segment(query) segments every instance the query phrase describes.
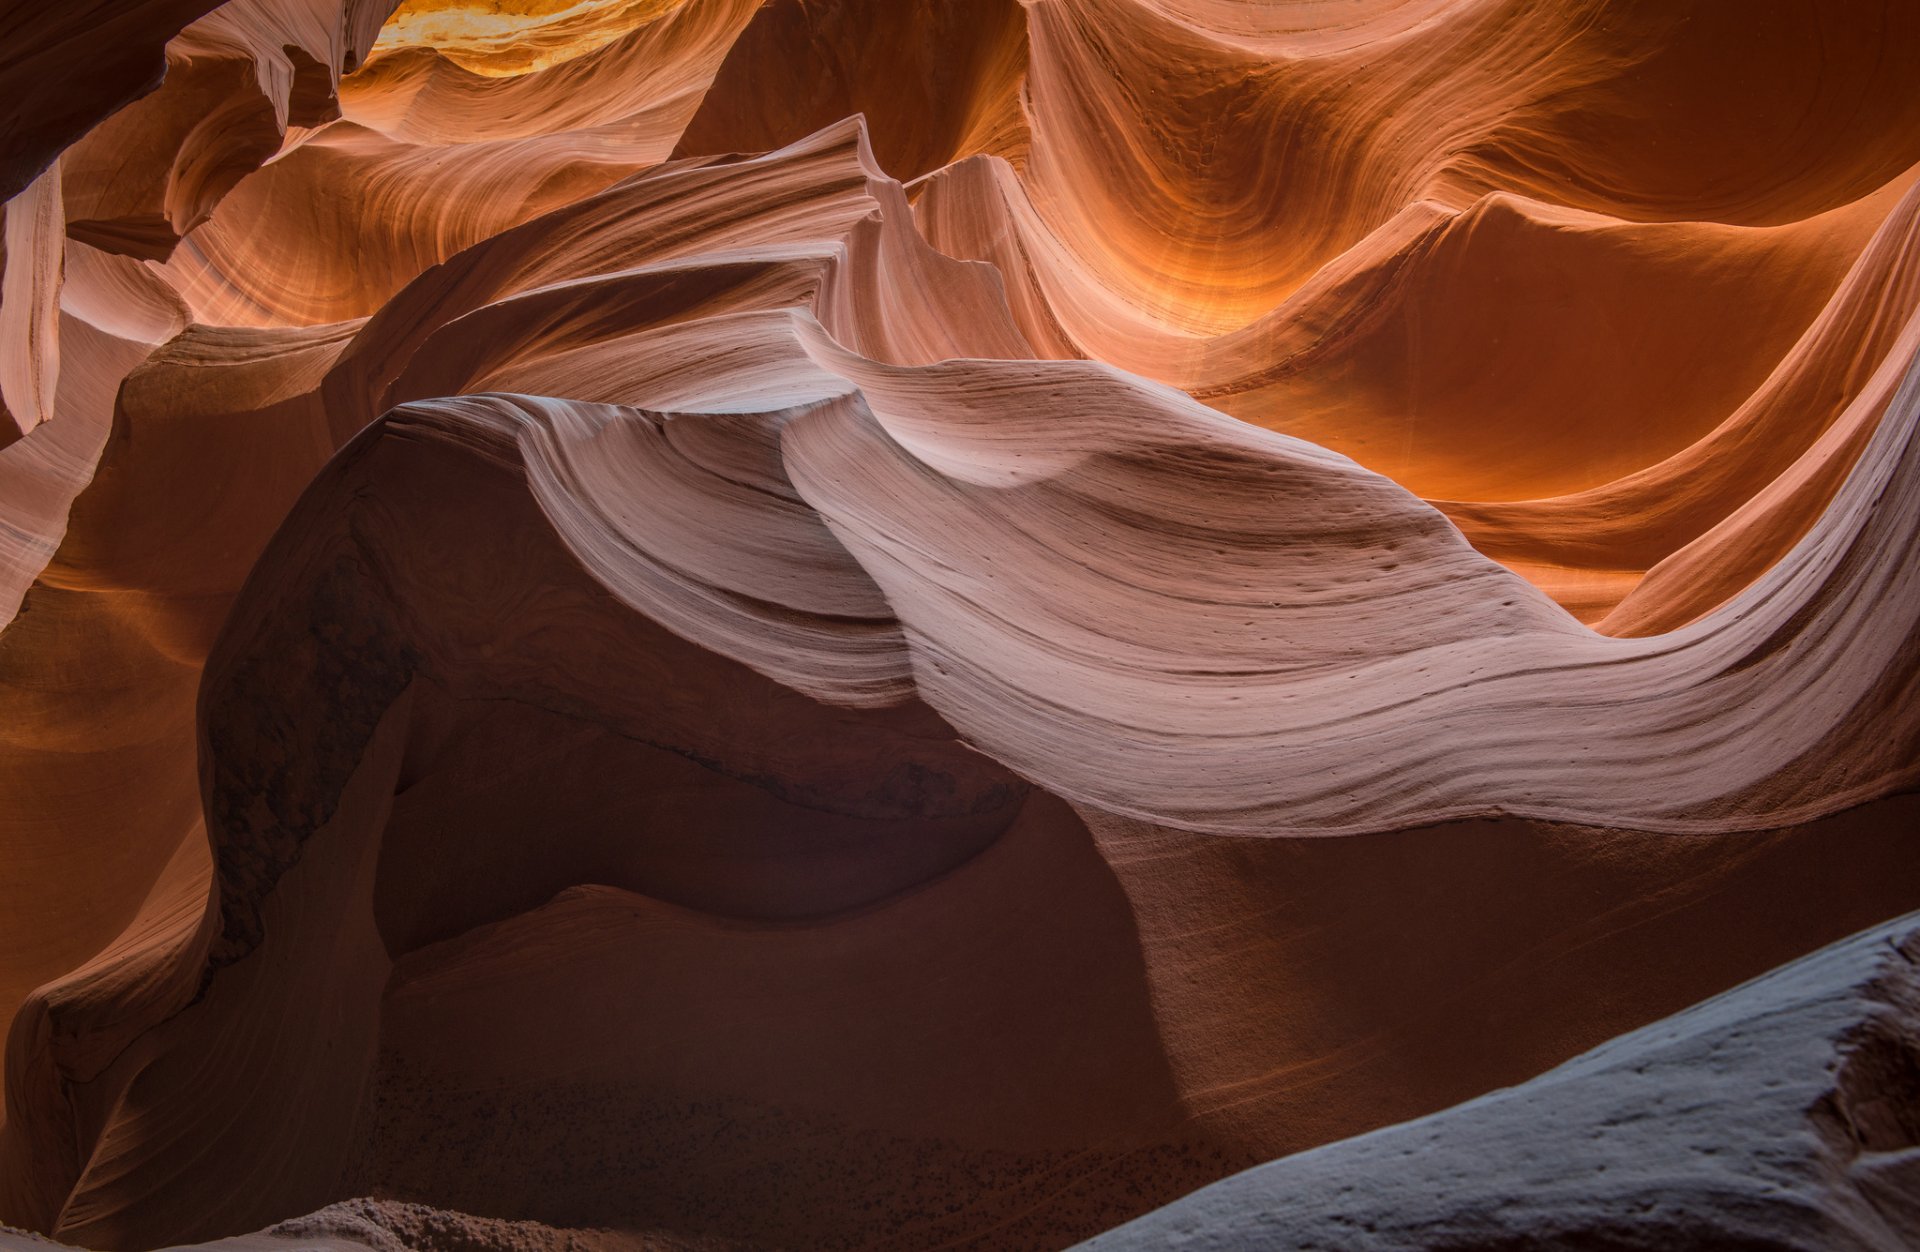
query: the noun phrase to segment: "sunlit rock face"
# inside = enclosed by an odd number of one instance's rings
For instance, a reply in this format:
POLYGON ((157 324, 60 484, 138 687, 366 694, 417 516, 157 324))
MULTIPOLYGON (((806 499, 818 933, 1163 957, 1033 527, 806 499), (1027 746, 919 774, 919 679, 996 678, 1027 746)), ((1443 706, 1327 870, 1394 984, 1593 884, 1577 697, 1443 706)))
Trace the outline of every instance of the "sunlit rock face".
POLYGON ((228 1248, 1060 1249, 1111 1231, 1104 1246, 1706 1246, 1892 1250, 1920 1243, 1912 978, 1920 828, 1920 10, 1906 4, 1273 0, 116 0, 9 14, 0 96, 0 1091, 0 1245, 143 1249, 237 1238, 228 1248), (1677 1018, 1687 1007, 1860 931, 1869 935, 1677 1018))
POLYGON ((596 50, 678 8, 686 0, 408 0, 393 11, 374 46, 374 57, 406 49, 427 49, 459 67, 484 76, 507 77, 542 70, 596 50))

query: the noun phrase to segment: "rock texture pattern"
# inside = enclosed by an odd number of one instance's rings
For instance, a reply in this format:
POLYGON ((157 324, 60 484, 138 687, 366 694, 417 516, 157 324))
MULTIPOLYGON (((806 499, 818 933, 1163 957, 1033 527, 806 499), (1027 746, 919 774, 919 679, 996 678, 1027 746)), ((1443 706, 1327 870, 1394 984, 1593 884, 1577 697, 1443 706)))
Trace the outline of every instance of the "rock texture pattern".
MULTIPOLYGON (((1888 1250, 1910 1248, 1920 1231, 1920 915, 1910 915, 1847 939, 1656 1024, 1617 1038, 1526 1083, 1433 1115, 1246 1171, 1080 1246, 1089 1252, 1123 1249, 1445 1249, 1501 1247, 1712 1247, 1888 1250)), ((606 1238, 363 1198, 210 1246, 238 1252, 270 1252, 289 1247, 398 1251, 411 1248, 550 1249, 600 1247, 606 1238)), ((59 1245, 0 1231, 0 1246, 27 1252, 59 1245)))
POLYGON ((1910 916, 1851 938, 1664 1021, 1614 1040, 1532 1081, 1420 1120, 1325 1147, 1236 1176, 1082 1246, 1089 1252, 1123 1249, 1433 1249, 1507 1247, 1718 1247, 1895 1251, 1920 1243, 1920 916, 1910 916))
POLYGON ((0 1221, 93 1249, 315 1239, 345 1246, 1061 1249, 1248 1167, 1469 1102, 1920 902, 1920 8, 1719 0, 605 0, 232 0, 2 9, 0 312, 0 1221))

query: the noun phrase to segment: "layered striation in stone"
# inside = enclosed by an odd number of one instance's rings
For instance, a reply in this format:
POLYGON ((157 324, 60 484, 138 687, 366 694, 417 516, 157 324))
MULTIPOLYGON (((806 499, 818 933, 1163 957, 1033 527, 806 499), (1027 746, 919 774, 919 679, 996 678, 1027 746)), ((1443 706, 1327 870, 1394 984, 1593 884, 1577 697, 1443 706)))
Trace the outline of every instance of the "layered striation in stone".
POLYGON ((1901 3, 1093 0, 148 1, 10 14, 0 122, 0 1016, 6 1035, 0 1220, 84 1248, 483 1247, 1061 1249, 1280 1156, 1108 1237, 1112 1246, 1524 1246, 1526 1240, 1760 1240, 1769 1248, 1893 1248, 1914 1237, 1912 993, 1906 930, 1881 930, 1567 1064, 1576 1054, 1920 905, 1920 95, 1920 11, 1901 3))

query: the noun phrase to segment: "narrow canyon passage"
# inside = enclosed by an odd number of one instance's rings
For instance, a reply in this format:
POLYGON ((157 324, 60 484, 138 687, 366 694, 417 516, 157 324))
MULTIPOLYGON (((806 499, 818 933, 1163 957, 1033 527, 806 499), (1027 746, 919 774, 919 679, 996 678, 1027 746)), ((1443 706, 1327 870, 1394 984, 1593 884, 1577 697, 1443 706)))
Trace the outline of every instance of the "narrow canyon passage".
POLYGON ((1920 8, 1874 0, 805 0, 105 0, 0 11, 0 1096, 0 1247, 742 1252, 832 1249, 1737 1247, 1892 1252, 1920 1242, 1920 1004, 1912 985, 1920 861, 1920 8))

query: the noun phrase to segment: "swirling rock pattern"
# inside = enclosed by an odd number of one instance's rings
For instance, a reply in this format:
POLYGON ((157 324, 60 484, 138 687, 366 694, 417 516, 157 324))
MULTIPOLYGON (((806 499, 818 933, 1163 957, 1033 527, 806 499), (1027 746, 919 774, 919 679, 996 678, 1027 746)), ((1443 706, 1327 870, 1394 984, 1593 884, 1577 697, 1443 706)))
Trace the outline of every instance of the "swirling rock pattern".
POLYGON ((1880 1249, 1914 1237, 1910 991, 1880 932, 1538 1078, 1577 1053, 1920 904, 1920 96, 1920 11, 1901 3, 1105 0, 236 0, 12 13, 0 134, 0 1020, 6 1021, 0 1220, 80 1247, 1065 1248, 1272 1157, 1295 1155, 1107 1236, 1116 1246, 1320 1244, 1666 1238, 1880 1249), (1712 1181, 1765 1138, 1784 1225, 1712 1181), (1476 1191, 1443 1185, 1460 1162, 1529 1150, 1476 1191), (1636 1127, 1594 1148, 1587 1123, 1636 1127))

